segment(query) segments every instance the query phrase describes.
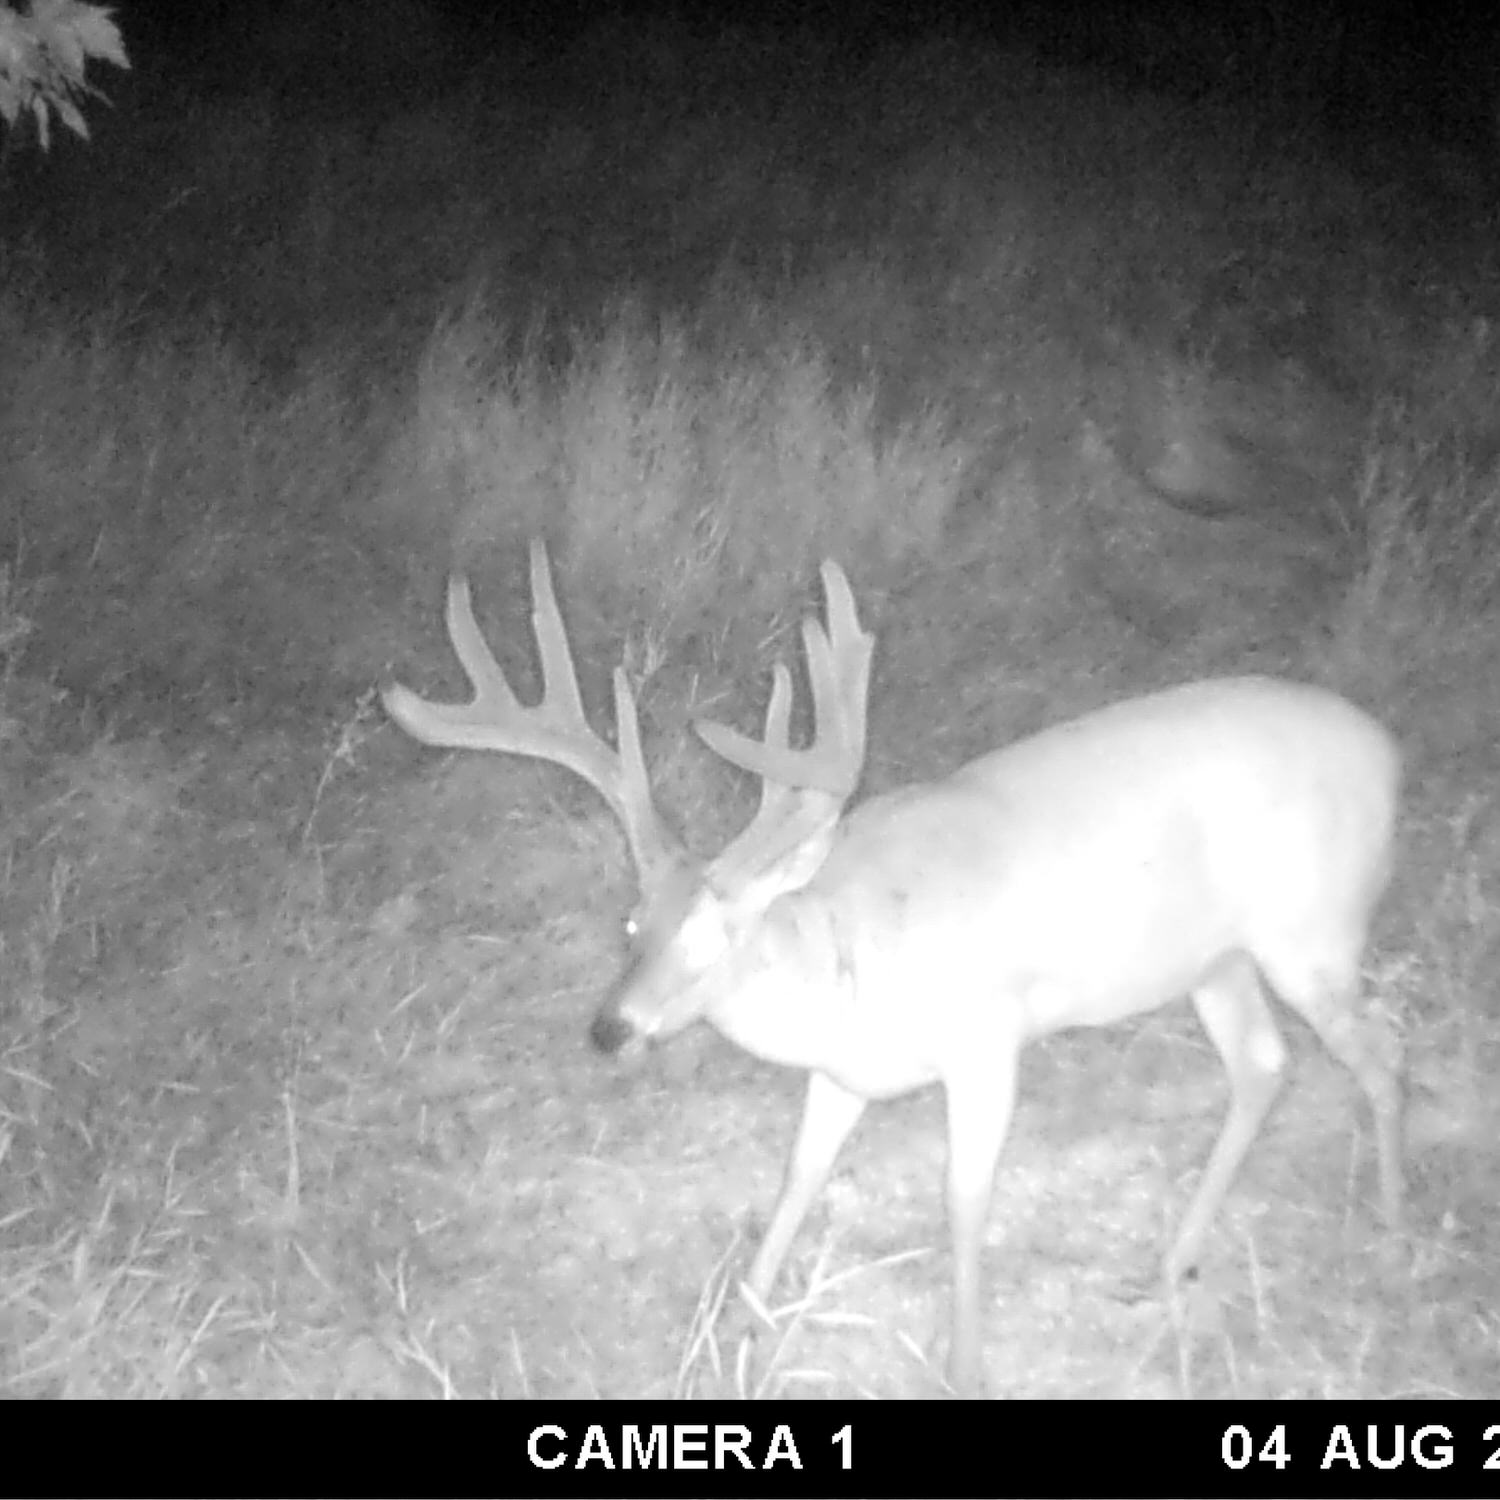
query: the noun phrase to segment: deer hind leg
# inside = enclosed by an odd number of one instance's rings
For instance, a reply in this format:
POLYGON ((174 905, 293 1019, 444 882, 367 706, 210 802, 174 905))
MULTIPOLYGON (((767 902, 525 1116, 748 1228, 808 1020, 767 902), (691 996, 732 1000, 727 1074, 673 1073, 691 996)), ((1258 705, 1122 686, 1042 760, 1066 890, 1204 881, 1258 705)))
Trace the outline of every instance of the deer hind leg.
POLYGON ((782 1192, 750 1269, 746 1282, 756 1298, 765 1303, 797 1232, 811 1206, 825 1186, 839 1152, 865 1110, 866 1101, 818 1072, 810 1074, 802 1118, 786 1171, 782 1192))
POLYGON ((1348 944, 1343 955, 1332 959, 1320 954, 1290 962, 1281 958, 1266 963, 1267 978, 1280 997, 1312 1027, 1329 1051, 1351 1072, 1367 1099, 1373 1116, 1382 1217, 1391 1229, 1399 1227, 1404 1193, 1402 1153, 1402 1044, 1393 1022, 1383 1013, 1361 1005, 1358 944, 1348 944))
POLYGON ((1172 1284, 1197 1263, 1206 1234, 1278 1091, 1288 1054, 1254 964, 1247 956, 1234 955, 1198 984, 1191 994, 1196 1011, 1228 1074, 1231 1101, 1219 1134, 1164 1265, 1167 1279, 1172 1284))

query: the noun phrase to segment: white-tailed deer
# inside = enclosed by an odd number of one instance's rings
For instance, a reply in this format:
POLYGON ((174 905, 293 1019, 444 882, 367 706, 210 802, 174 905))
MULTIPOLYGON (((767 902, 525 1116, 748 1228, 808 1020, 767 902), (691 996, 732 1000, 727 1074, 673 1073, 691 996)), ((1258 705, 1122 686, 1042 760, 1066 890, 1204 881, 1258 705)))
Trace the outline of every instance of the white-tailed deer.
POLYGON ((780 1198, 747 1279, 764 1302, 800 1225, 868 1101, 943 1083, 949 1132, 948 1207, 955 1263, 950 1382, 973 1392, 981 1374, 980 1252, 994 1174, 1012 1116, 1019 1052, 1029 1040, 1071 1027, 1107 1025, 1189 995, 1230 1077, 1228 1113, 1164 1265, 1173 1280, 1195 1263, 1211 1222, 1274 1097, 1287 1054, 1263 985, 1297 1011, 1356 1077, 1373 1110, 1382 1212, 1393 1225, 1401 1213, 1399 1046, 1391 1029, 1359 1006, 1360 963, 1371 914, 1388 878, 1398 797, 1399 757, 1388 732, 1352 704, 1319 688, 1254 677, 1202 681, 1110 706, 980 757, 941 780, 876 795, 842 817, 862 770, 872 637, 861 630, 848 581, 834 562, 823 565, 828 624, 803 623, 816 726, 810 748, 789 747, 790 674, 777 664, 762 742, 718 724, 700 724, 701 737, 724 759, 763 778, 756 818, 717 858, 700 867, 665 830, 652 805, 630 690, 615 671, 618 754, 587 726, 543 545, 532 544, 531 578, 545 698, 535 709, 520 706, 479 632, 462 577, 449 583, 447 629, 476 693, 470 705, 430 704, 397 685, 384 690, 388 712, 422 742, 540 757, 564 765, 598 788, 622 821, 640 876, 641 902, 630 925, 635 957, 593 1021, 592 1040, 609 1054, 673 1034, 701 1017, 758 1057, 810 1070, 805 1108, 780 1198))

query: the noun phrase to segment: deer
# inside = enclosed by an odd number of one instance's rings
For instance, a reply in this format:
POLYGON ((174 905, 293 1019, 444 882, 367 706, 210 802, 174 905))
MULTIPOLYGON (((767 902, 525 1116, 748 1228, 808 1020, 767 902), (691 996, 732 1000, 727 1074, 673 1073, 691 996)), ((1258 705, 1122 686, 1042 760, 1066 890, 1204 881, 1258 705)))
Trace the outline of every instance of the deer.
POLYGON ((873 794, 846 811, 863 773, 873 635, 862 629, 849 580, 836 561, 821 566, 826 618, 801 622, 813 721, 808 745, 791 746, 792 675, 778 660, 759 739, 717 721, 694 726, 717 757, 761 780, 759 804, 749 824, 713 859, 695 860, 658 814, 651 792, 633 695, 622 668, 613 671, 616 746, 589 727, 543 541, 529 551, 534 628, 544 690, 540 704, 523 708, 480 631, 464 575, 450 577, 445 622, 473 701, 439 704, 394 683, 382 689, 386 711, 406 733, 431 746, 498 752, 558 763, 595 788, 622 823, 640 895, 626 924, 631 956, 592 1019, 591 1040, 602 1053, 633 1056, 702 1019, 755 1057, 808 1072, 805 1100, 780 1194, 745 1279, 753 1304, 765 1307, 797 1234, 868 1103, 941 1083, 947 1103, 946 1201, 953 1265, 947 1383, 958 1394, 980 1394, 983 1384, 980 1260, 997 1167, 1013 1117, 1019 1058, 1028 1042, 1073 1028, 1110 1026, 1188 996, 1228 1077, 1228 1109, 1161 1268, 1170 1289, 1196 1268, 1210 1227, 1277 1094, 1289 1056, 1269 996, 1297 1013, 1358 1082, 1373 1118, 1380 1215, 1394 1228, 1402 1217, 1401 1050, 1393 1019, 1361 1000, 1361 969, 1373 913, 1392 871, 1401 759, 1391 733, 1360 708, 1325 688, 1264 676, 1213 677, 1116 702, 981 755, 943 777, 873 794))

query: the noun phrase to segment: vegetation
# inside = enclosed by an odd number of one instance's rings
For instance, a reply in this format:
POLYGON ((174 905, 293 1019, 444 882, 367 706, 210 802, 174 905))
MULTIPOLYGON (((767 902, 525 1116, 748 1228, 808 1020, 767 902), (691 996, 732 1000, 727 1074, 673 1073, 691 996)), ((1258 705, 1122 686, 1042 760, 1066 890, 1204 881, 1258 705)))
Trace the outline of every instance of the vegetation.
POLYGON ((42 149, 49 147, 52 116, 56 115, 69 130, 85 140, 90 135, 79 101, 97 91, 88 84, 85 71, 90 60, 101 59, 125 69, 129 64, 119 32, 108 9, 79 0, 32 0, 25 12, 8 3, 0 3, 0 117, 10 133, 24 117, 34 125, 42 149))
MULTIPOLYGON (((441 578, 461 562, 502 661, 531 684, 523 543, 548 535, 590 705, 607 722, 607 673, 624 655, 665 805, 702 850, 734 831, 751 802, 685 731, 696 713, 752 721, 829 553, 843 560, 878 636, 867 787, 906 783, 1105 698, 1192 676, 1254 668, 1331 681, 1393 725, 1409 754, 1408 830, 1370 961, 1369 990, 1404 1021, 1410 1058, 1414 1253, 1396 1265, 1369 1213, 1368 1140, 1351 1134, 1352 1087, 1310 1047, 1215 1236, 1217 1313, 1185 1323, 1123 1300, 1121 1266, 1146 1275, 1219 1116, 1220 1071, 1187 1012, 1037 1048, 995 1190, 986 1349, 996 1389, 1017 1395, 1480 1395, 1500 1377, 1488 1311, 1493 1130, 1496 777, 1500 356, 1488 164, 1454 149, 1333 133, 1299 100, 1180 93, 978 37, 909 39, 888 47, 661 25, 599 30, 535 54, 513 39, 460 77, 437 44, 430 85, 381 112, 353 88, 331 106, 231 58, 202 78, 153 72, 88 149, 12 165, 0 252, 0 1151, 9 1187, 0 1233, 0 1387, 12 1395, 930 1394, 944 1309, 940 1100, 926 1096, 874 1110, 794 1268, 809 1292, 743 1359, 731 1292, 753 1216, 772 1204, 801 1084, 705 1036, 622 1081, 587 1051, 587 1019, 620 961, 628 869, 608 812, 562 773, 531 763, 423 752, 380 718, 370 689, 390 673, 430 692, 459 680, 440 626, 441 578)), ((77 127, 76 93, 35 91, 5 108, 77 127)), ((82 53, 124 60, 87 30, 82 53)))

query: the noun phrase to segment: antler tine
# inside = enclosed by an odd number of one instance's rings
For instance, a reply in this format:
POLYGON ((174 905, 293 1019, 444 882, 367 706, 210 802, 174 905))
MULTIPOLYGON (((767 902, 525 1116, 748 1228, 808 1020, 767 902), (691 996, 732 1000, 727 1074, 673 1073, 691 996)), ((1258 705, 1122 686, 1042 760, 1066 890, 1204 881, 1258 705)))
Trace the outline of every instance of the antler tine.
POLYGON ((474 614, 468 581, 463 575, 453 575, 448 588, 447 627, 457 656, 475 692, 467 705, 431 702, 395 683, 381 691, 387 711, 408 734, 433 746, 497 751, 548 760, 572 770, 605 798, 622 823, 642 884, 649 884, 676 855, 676 846, 655 812, 646 775, 635 704, 622 669, 615 669, 614 684, 619 750, 615 751, 588 726, 570 649, 552 581, 545 544, 539 538, 531 543, 532 626, 542 667, 543 697, 535 707, 522 706, 483 636, 474 614))
POLYGON ((535 537, 530 544, 530 579, 532 599, 532 627, 542 667, 543 699, 537 710, 548 710, 559 727, 575 732, 610 759, 607 746, 594 735, 587 723, 570 648, 553 584, 545 542, 535 537))
POLYGON ((613 677, 619 759, 618 801, 611 801, 620 818, 643 887, 652 884, 679 861, 683 849, 663 825, 654 805, 644 758, 635 703, 623 666, 615 667, 613 677))
POLYGON ((696 726, 701 737, 719 755, 737 766, 788 787, 823 793, 841 806, 855 790, 864 759, 869 673, 875 637, 860 629, 855 602, 847 577, 835 561, 825 561, 821 570, 827 602, 828 627, 810 617, 802 624, 815 712, 815 742, 805 750, 791 750, 786 742, 757 741, 733 728, 714 722, 701 722, 696 726))
MULTIPOLYGON (((773 670, 773 686, 767 707, 763 741, 767 747, 785 752, 789 750, 790 711, 792 703, 792 688, 791 675, 784 662, 778 661, 773 670)), ((783 783, 763 778, 757 820, 778 808, 785 800, 791 789, 783 783)))
POLYGON ((829 694, 838 705, 842 716, 841 727, 848 761, 851 793, 862 770, 866 750, 868 691, 874 643, 873 633, 862 632, 851 585, 839 563, 829 558, 821 567, 828 620, 827 638, 836 670, 829 694))

